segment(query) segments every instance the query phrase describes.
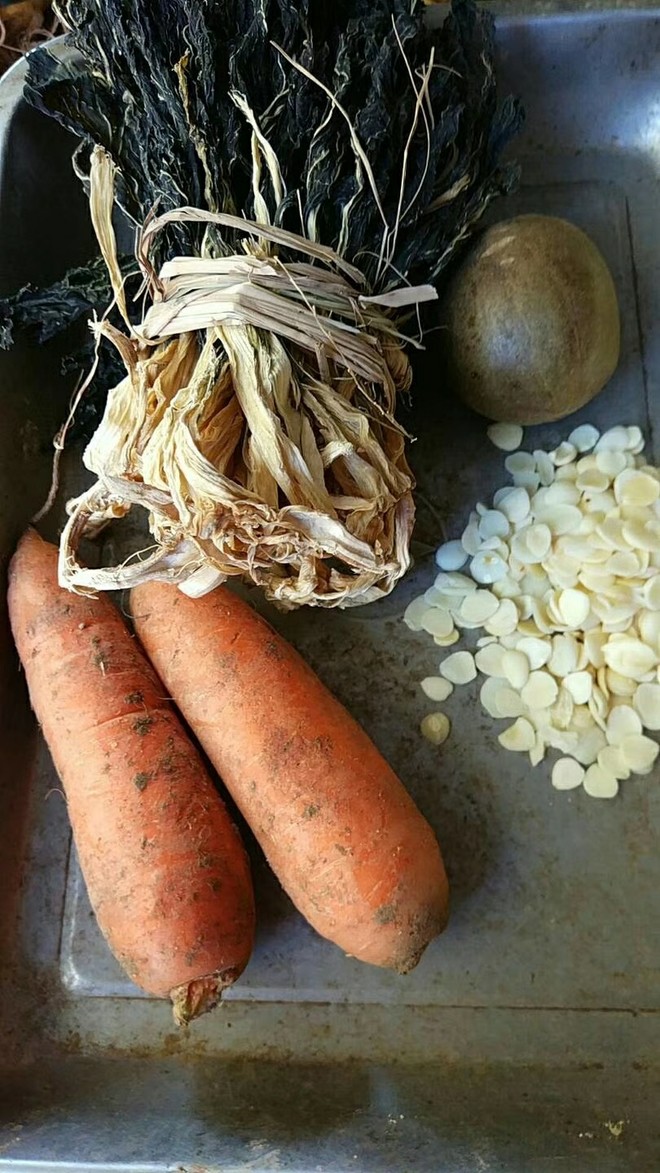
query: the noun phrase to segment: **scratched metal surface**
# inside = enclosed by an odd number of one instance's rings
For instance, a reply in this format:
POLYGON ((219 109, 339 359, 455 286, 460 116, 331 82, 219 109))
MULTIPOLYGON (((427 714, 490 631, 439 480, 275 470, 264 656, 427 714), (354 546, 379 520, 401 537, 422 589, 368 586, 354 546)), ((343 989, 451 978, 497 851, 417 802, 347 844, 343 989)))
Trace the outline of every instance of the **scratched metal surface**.
MULTIPOLYGON (((474 687, 455 693, 448 703, 454 736, 438 751, 415 732, 427 706, 416 684, 439 660, 432 644, 400 623, 403 608, 434 576, 430 559, 420 556, 407 581, 383 604, 349 613, 270 616, 367 728, 438 831, 452 879, 454 906, 451 926, 406 980, 353 963, 303 925, 254 852, 260 924, 254 960, 224 1009, 177 1036, 165 1005, 140 996, 121 974, 96 929, 70 846, 66 815, 47 754, 31 727, 5 627, 0 633, 0 718, 5 752, 0 768, 0 909, 3 1053, 0 1081, 0 1168, 179 1168, 501 1170, 655 1168, 660 1158, 657 1112, 659 1037, 660 776, 631 782, 615 804, 552 791, 547 765, 534 770, 497 746, 497 727, 481 713, 474 687)), ((503 76, 525 99, 529 124, 517 151, 524 164, 525 187, 497 216, 533 209, 566 216, 588 230, 601 246, 615 275, 623 317, 623 359, 618 373, 599 400, 569 423, 533 429, 529 446, 551 446, 579 419, 643 424, 652 441, 660 407, 660 261, 658 218, 660 21, 651 13, 596 13, 503 21, 500 36, 503 76)), ((82 200, 69 171, 67 139, 20 105, 20 70, 0 85, 0 280, 3 289, 55 276, 91 248, 82 200)), ((502 483, 502 457, 484 440, 484 424, 455 403, 442 383, 432 342, 418 367, 409 425, 418 438, 411 452, 420 487, 418 550, 440 539, 438 512, 450 534, 458 532, 471 503, 502 483)), ((5 560, 22 526, 43 497, 49 471, 48 442, 69 389, 56 375, 57 353, 22 349, 0 356, 0 547, 5 560)))

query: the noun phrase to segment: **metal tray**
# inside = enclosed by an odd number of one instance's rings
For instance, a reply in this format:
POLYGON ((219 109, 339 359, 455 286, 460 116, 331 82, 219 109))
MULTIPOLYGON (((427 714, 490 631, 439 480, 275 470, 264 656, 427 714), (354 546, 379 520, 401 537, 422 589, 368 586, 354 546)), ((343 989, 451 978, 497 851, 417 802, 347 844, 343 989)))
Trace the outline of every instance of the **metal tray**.
MULTIPOLYGON (((437 662, 431 642, 409 633, 399 620, 406 603, 432 579, 432 562, 423 558, 389 600, 356 612, 270 616, 374 737, 437 830, 452 878, 454 907, 450 928, 406 979, 361 966, 312 933, 293 910, 254 851, 260 922, 254 960, 223 1008, 183 1033, 175 1032, 167 1005, 141 996, 118 970, 94 924, 70 842, 65 806, 44 747, 33 727, 5 623, 0 622, 0 1030, 0 1169, 228 1170, 432 1170, 440 1173, 649 1170, 659 1168, 660 936, 658 932, 660 776, 630 782, 614 804, 552 791, 546 765, 533 771, 497 747, 496 730, 480 711, 475 689, 452 699, 453 738, 439 751, 423 742, 416 729, 426 706, 416 684, 437 662)), ((510 19, 499 22, 503 82, 523 94, 529 121, 516 151, 524 164, 524 187, 497 215, 532 209, 565 215, 587 229, 602 247, 615 275, 623 317, 623 360, 606 392, 574 421, 530 430, 532 446, 552 446, 577 421, 641 423, 652 440, 660 421, 659 17, 642 11, 510 19)), ((84 203, 70 167, 71 140, 21 102, 22 66, 0 84, 0 281, 2 289, 53 278, 92 249, 84 203)), ((59 350, 21 347, 0 356, 0 556, 3 570, 17 536, 45 495, 50 471, 50 441, 71 388, 59 376, 59 350)), ((417 369, 411 426, 419 437, 411 452, 420 487, 419 537, 439 541, 438 512, 454 533, 473 501, 501 483, 501 455, 486 442, 483 423, 456 403, 438 378, 432 343, 417 369)))

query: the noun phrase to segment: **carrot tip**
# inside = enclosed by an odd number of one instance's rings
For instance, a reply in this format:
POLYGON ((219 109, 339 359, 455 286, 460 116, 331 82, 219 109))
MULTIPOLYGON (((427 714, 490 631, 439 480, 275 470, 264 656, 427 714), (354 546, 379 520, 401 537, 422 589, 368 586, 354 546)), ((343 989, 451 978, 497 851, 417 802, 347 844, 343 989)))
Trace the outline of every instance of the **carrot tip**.
POLYGON ((184 1027, 197 1018, 215 1008, 221 1000, 224 990, 233 984, 240 972, 235 969, 229 969, 199 978, 175 988, 170 993, 174 1019, 177 1026, 184 1027))

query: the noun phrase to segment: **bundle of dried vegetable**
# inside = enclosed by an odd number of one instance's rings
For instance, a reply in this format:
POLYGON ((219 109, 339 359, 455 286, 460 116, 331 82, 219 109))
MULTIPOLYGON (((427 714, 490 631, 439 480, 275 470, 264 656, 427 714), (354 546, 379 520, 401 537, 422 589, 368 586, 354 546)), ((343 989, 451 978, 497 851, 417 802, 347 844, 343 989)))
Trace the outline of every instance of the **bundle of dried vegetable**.
POLYGON ((71 0, 65 8, 76 56, 38 55, 30 71, 29 97, 83 138, 76 165, 89 183, 91 213, 123 325, 104 316, 93 329, 117 348, 126 376, 109 393, 104 416, 84 455, 97 483, 71 505, 61 547, 61 581, 74 589, 109 589, 161 577, 199 595, 233 574, 249 578, 282 605, 351 606, 387 594, 407 567, 414 512, 404 433, 395 418, 396 398, 410 386, 407 337, 416 330, 415 315, 493 196, 510 186, 514 172, 497 161, 521 114, 514 102, 497 105, 489 20, 468 0, 456 0, 442 29, 430 31, 416 0, 224 0, 144 0, 71 0), (79 564, 79 539, 138 505, 147 510, 154 547, 119 567, 93 571, 79 564), (137 320, 124 292, 125 260, 119 257, 112 222, 117 207, 136 229, 136 257, 145 290, 137 320))

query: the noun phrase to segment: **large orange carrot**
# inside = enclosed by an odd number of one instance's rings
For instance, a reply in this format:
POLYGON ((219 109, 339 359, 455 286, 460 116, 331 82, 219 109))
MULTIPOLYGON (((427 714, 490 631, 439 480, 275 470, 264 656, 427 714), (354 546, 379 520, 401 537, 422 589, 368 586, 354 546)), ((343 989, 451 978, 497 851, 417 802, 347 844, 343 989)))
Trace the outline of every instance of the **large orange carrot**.
POLYGON ((224 988, 234 982, 250 959, 254 926, 253 895, 248 861, 238 834, 198 754, 164 695, 164 687, 108 599, 76 596, 57 586, 57 550, 30 530, 21 541, 10 567, 9 610, 14 639, 26 674, 31 700, 64 788, 78 854, 94 911, 109 945, 132 980, 152 995, 172 998, 176 1021, 185 1022, 217 1004, 224 988))
POLYGON ((254 610, 222 587, 201 599, 191 600, 169 584, 149 583, 133 590, 131 604, 136 629, 148 654, 259 840, 267 859, 296 906, 317 931, 360 960, 406 972, 416 964, 426 946, 445 926, 448 902, 447 881, 436 837, 401 783, 363 731, 291 647, 254 610))

